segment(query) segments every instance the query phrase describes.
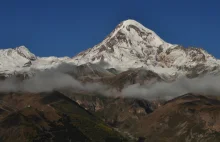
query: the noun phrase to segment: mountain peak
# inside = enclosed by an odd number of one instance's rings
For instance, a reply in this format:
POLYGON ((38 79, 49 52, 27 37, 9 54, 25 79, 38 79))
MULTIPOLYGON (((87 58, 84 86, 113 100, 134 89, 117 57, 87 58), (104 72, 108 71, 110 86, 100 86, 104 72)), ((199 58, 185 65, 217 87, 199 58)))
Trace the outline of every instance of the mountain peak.
POLYGON ((131 19, 126 19, 128 20, 125 20, 118 24, 121 25, 122 27, 122 25, 126 26, 131 25, 142 25, 140 26, 144 27, 142 24, 135 20, 131 19))
POLYGON ((13 48, 17 51, 19 51, 30 52, 28 48, 26 46, 22 45, 20 46, 19 46, 15 48, 13 48))
POLYGON ((13 74, 13 72, 22 70, 23 68, 31 65, 31 61, 33 61, 37 59, 37 57, 32 53, 24 46, 18 46, 20 47, 5 49, 0 49, 0 75, 1 73, 1 72, 9 74, 13 74))
POLYGON ((77 65, 87 64, 89 68, 91 67, 89 63, 96 64, 106 69, 113 68, 117 69, 117 71, 125 71, 132 68, 144 68, 155 72, 162 75, 171 76, 183 75, 192 72, 193 74, 212 71, 216 71, 220 70, 220 61, 216 59, 203 50, 195 48, 185 48, 177 45, 173 45, 168 43, 163 40, 153 31, 145 27, 141 24, 134 20, 129 19, 124 21, 123 21, 110 33, 108 37, 104 39, 101 43, 80 53, 76 56, 71 59, 69 58, 62 58, 52 57, 38 58, 32 53, 24 46, 21 46, 14 49, 6 49, 0 50, 0 73, 5 71, 12 72, 16 70, 30 69, 26 67, 38 69, 44 69, 53 67, 58 65, 62 63, 73 63, 77 65))
POLYGON ((19 54, 24 57, 31 60, 36 60, 37 57, 32 53, 29 51, 29 49, 22 45, 23 46, 16 47, 15 49, 18 53, 19 54))
POLYGON ((203 67, 204 70, 211 70, 216 67, 220 65, 220 61, 218 61, 207 53, 202 50, 195 48, 184 48, 180 46, 170 44, 166 42, 162 39, 153 31, 145 27, 137 21, 130 19, 123 21, 110 33, 108 37, 99 44, 87 50, 82 52, 73 58, 74 62, 78 65, 85 64, 89 62, 95 64, 102 64, 104 68, 115 68, 118 70, 124 71, 131 68, 138 68, 143 67, 156 72, 160 74, 168 74, 172 76, 176 76, 176 74, 184 74, 190 71, 197 70, 199 71, 199 67, 203 67))
POLYGON ((166 42, 158 36, 155 32, 150 29, 147 28, 140 23, 134 20, 130 19, 127 20, 123 21, 122 21, 104 41, 105 42, 111 40, 116 37, 117 38, 122 38, 125 43, 127 39, 128 43, 130 41, 135 41, 140 43, 141 42, 145 42, 145 45, 155 47, 163 46, 161 47, 166 48, 173 46, 173 45, 166 42))
POLYGON ((133 19, 128 19, 121 22, 130 24, 134 23, 140 23, 133 19))
POLYGON ((83 52, 82 52, 75 57, 73 58, 75 59, 77 64, 84 64, 88 62, 94 63, 105 62, 109 63, 111 65, 108 67, 119 68, 120 68, 125 65, 124 69, 130 68, 130 65, 128 66, 123 63, 129 61, 130 63, 136 65, 132 67, 141 67, 145 65, 145 63, 138 64, 138 62, 146 57, 150 58, 151 54, 155 54, 154 51, 161 47, 164 49, 162 50, 167 50, 168 48, 173 46, 173 45, 166 42, 159 37, 156 33, 140 24, 140 23, 134 20, 129 19, 124 21, 123 21, 111 32, 107 38, 93 48, 91 48, 83 52))
POLYGON ((121 22, 122 25, 127 26, 131 25, 135 25, 142 28, 147 28, 145 27, 141 24, 141 23, 137 21, 132 19, 127 19, 129 20, 125 20, 121 22))

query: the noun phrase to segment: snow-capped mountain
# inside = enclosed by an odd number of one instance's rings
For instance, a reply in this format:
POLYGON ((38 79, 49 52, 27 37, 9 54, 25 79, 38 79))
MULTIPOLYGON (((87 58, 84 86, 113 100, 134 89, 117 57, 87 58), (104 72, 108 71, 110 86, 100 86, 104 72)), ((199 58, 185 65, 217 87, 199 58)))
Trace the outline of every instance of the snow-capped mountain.
POLYGON ((141 67, 145 65, 146 64, 139 60, 143 59, 147 62, 149 58, 151 58, 155 49, 153 48, 163 47, 161 48, 166 49, 174 47, 174 46, 164 41, 152 31, 144 27, 144 26, 137 22, 133 20, 126 20, 118 25, 114 31, 102 42, 94 47, 87 50, 78 54, 77 56, 73 58, 75 60, 76 64, 84 64, 88 62, 95 63, 103 62, 108 63, 108 66, 114 68, 119 68, 122 70, 126 70, 129 68, 134 67, 141 67))
POLYGON ((179 75, 186 74, 190 71, 191 72, 195 71, 200 72, 210 71, 215 69, 220 66, 220 61, 215 59, 215 58, 202 49, 196 48, 183 48, 182 46, 169 44, 160 38, 156 33, 149 29, 148 29, 136 21, 132 20, 127 20, 120 23, 112 33, 103 41, 99 44, 87 50, 80 53, 73 58, 74 62, 78 65, 84 64, 89 62, 92 63, 98 63, 102 65, 106 68, 115 68, 124 71, 130 68, 134 68, 143 67, 156 72, 160 74, 179 75))
POLYGON ((99 44, 87 50, 80 53, 76 56, 72 58, 66 57, 61 58, 55 57, 37 57, 32 53, 25 47, 21 46, 14 49, 4 49, 0 50, 0 74, 14 74, 17 72, 27 72, 31 70, 42 70, 58 66, 62 63, 65 63, 77 65, 77 66, 90 63, 95 64, 101 65, 104 69, 117 69, 117 71, 125 71, 131 68, 144 68, 148 70, 151 70, 160 75, 167 76, 172 76, 175 78, 182 75, 192 76, 196 76, 201 73, 218 72, 220 68, 220 61, 216 59, 204 50, 199 48, 185 48, 181 46, 168 43, 161 39, 156 33, 134 20, 127 20, 120 23, 110 34, 110 35, 99 44))
POLYGON ((29 51, 26 47, 22 46, 21 46, 14 49, 6 49, 0 50, 0 72, 3 73, 8 73, 14 70, 20 70, 24 68, 25 66, 29 66, 31 65, 31 61, 33 61, 37 59, 37 57, 29 51))
POLYGON ((61 58, 53 57, 37 57, 32 53, 24 46, 20 46, 20 47, 5 49, 1 49, 0 52, 0 74, 8 75, 15 74, 21 72, 27 72, 31 70, 32 69, 37 69, 41 70, 57 66, 58 65, 63 62, 64 62, 71 58, 65 57, 61 58))

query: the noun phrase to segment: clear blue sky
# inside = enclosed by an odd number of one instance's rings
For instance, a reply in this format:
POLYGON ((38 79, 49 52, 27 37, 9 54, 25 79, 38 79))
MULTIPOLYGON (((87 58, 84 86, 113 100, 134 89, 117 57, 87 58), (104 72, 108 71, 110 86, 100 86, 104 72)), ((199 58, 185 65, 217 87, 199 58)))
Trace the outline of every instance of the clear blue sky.
POLYGON ((138 21, 147 27, 153 30, 164 40, 171 43, 183 45, 186 47, 193 46, 205 48, 208 52, 220 59, 220 47, 219 43, 220 39, 220 0, 154 0, 0 0, 0 48, 10 48, 22 45, 26 46, 34 53, 39 56, 73 56, 79 52, 88 48, 92 47, 100 42, 122 21, 128 19, 133 19, 138 21))

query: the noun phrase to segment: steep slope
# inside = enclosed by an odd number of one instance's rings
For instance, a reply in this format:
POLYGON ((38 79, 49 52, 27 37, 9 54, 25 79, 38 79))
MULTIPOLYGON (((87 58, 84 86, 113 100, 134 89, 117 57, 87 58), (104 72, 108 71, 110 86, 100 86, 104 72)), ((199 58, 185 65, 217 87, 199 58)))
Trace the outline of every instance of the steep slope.
POLYGON ((145 142, 168 142, 172 141, 189 142, 199 141, 210 142, 218 142, 220 138, 220 123, 219 119, 220 115, 220 101, 216 97, 197 95, 199 94, 186 94, 169 101, 156 100, 151 102, 144 100, 135 99, 133 98, 107 97, 95 95, 88 95, 81 93, 67 93, 70 98, 74 100, 89 111, 93 112, 98 115, 107 123, 114 127, 118 128, 122 132, 126 132, 136 137, 141 137, 147 141, 145 142))
POLYGON ((114 76, 114 74, 110 72, 109 71, 104 69, 98 65, 89 63, 87 63, 76 67, 77 70, 76 75, 79 77, 87 77, 98 78, 103 77, 114 76))
POLYGON ((31 70, 43 70, 58 66, 59 65, 64 62, 67 63, 70 58, 66 57, 59 58, 57 57, 37 57, 32 53, 24 46, 20 46, 20 47, 5 49, 0 49, 0 76, 6 76, 13 75, 19 73, 31 72, 31 70))
MULTIPOLYGON (((195 77, 202 74, 209 73, 218 73, 220 70, 220 61, 216 59, 201 48, 192 48, 194 47, 185 48, 179 45, 175 45, 168 43, 163 40, 154 32, 134 20, 127 20, 120 23, 110 34, 110 35, 99 44, 87 50, 80 53, 76 56, 72 58, 66 57, 61 58, 55 57, 37 57, 33 54, 24 46, 18 47, 14 49, 8 49, 0 50, 0 76, 5 76, 18 73, 24 73, 36 70, 44 70, 56 67, 63 63, 72 64, 79 66, 87 66, 88 68, 98 65, 98 66, 108 70, 110 69, 116 73, 114 70, 118 72, 126 71, 132 68, 138 68, 142 67, 146 69, 154 72, 161 76, 172 78, 176 78, 182 76, 195 77)), ((100 72, 106 72, 108 74, 104 69, 100 72)))
POLYGON ((220 115, 220 101, 207 97, 199 95, 191 94, 187 94, 182 96, 181 96, 169 101, 149 115, 148 117, 142 118, 139 120, 139 124, 135 126, 137 126, 137 135, 144 136, 148 142, 155 142, 153 141, 162 142, 178 141, 183 142, 193 142, 197 141, 206 142, 218 142, 220 138, 220 123, 219 119, 220 115))
POLYGON ((0 141, 9 142, 13 141, 14 142, 20 141, 25 142, 32 141, 36 142, 61 141, 68 141, 88 142, 92 141, 97 142, 110 142, 114 141, 119 142, 126 141, 121 135, 94 115, 80 106, 75 102, 66 97, 62 94, 58 92, 53 92, 49 93, 40 93, 36 94, 24 93, 8 93, 6 94, 0 93, 0 111, 1 109, 0 118, 0 141))
POLYGON ((133 66, 134 68, 136 67, 140 67, 145 64, 141 64, 138 60, 144 55, 147 54, 146 51, 147 47, 152 47, 156 48, 160 46, 166 49, 169 47, 172 47, 172 45, 167 43, 164 41, 152 31, 144 27, 144 26, 137 22, 133 20, 127 20, 119 24, 116 28, 104 41, 92 48, 78 54, 79 55, 73 58, 76 62, 78 64, 83 64, 88 62, 95 63, 100 63, 100 61, 107 64, 104 66, 107 66, 115 68, 119 68, 123 70, 125 70, 133 66), (124 65, 122 64, 126 62, 130 62, 124 65))
POLYGON ((206 52, 202 49, 198 48, 185 48, 181 46, 177 45, 173 45, 168 43, 164 41, 155 33, 153 31, 146 28, 142 25, 136 21, 132 20, 126 20, 119 24, 113 32, 102 42, 94 47, 80 53, 73 58, 74 62, 78 65, 84 64, 90 62, 90 63, 101 64, 105 68, 115 68, 119 70, 124 71, 130 68, 134 68, 143 67, 151 70, 157 73, 162 74, 173 76, 185 75, 189 74, 198 74, 210 71, 215 70, 219 68, 220 62, 206 52))
POLYGON ((21 46, 14 49, 6 49, 0 50, 0 74, 6 73, 4 74, 11 73, 12 71, 19 70, 17 71, 24 69, 22 68, 27 67, 31 65, 31 61, 33 61, 37 59, 37 57, 29 51, 26 47, 22 46, 21 46))
POLYGON ((145 70, 141 68, 136 68, 138 69, 134 69, 123 72, 114 76, 100 78, 98 81, 98 79, 95 81, 101 82, 110 86, 118 90, 119 90, 123 89, 126 85, 137 84, 135 83, 142 84, 152 84, 156 82, 162 81, 166 81, 165 79, 161 78, 158 74, 154 72, 149 70, 145 70))

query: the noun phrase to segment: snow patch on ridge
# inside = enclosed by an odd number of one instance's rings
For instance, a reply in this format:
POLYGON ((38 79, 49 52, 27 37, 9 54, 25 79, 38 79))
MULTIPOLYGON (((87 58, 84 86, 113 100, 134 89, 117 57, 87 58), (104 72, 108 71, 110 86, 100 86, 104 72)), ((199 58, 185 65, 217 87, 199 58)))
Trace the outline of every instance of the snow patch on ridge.
POLYGON ((55 67, 63 63, 79 65, 90 63, 95 64, 100 64, 104 69, 110 68, 114 68, 120 71, 125 71, 132 68, 144 68, 148 70, 151 70, 160 75, 166 76, 170 76, 175 78, 179 76, 190 74, 194 74, 194 72, 200 73, 207 72, 216 72, 220 71, 220 61, 216 59, 205 51, 205 50, 197 48, 185 48, 181 46, 168 43, 161 39, 156 33, 134 20, 127 20, 120 23, 103 41, 92 48, 87 49, 87 50, 80 53, 76 56, 72 58, 66 57, 61 58, 55 57, 37 57, 32 53, 24 46, 21 46, 14 49, 6 49, 0 50, 0 74, 12 74, 15 72, 27 72, 34 69, 43 70, 55 67))

